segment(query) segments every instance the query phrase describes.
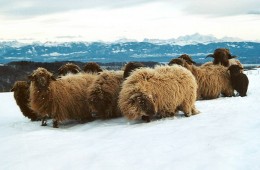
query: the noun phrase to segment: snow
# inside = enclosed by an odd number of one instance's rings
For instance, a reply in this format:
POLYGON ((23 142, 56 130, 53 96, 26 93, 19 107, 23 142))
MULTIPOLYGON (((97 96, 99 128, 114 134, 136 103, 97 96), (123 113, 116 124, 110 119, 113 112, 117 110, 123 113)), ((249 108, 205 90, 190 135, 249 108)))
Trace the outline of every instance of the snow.
POLYGON ((147 123, 143 123, 139 121, 134 122, 121 118, 106 121, 98 120, 84 124, 78 124, 73 121, 63 123, 60 128, 56 129, 51 127, 51 121, 47 127, 40 126, 40 122, 32 122, 23 117, 13 98, 13 92, 1 93, 0 111, 0 169, 7 170, 61 170, 70 169, 81 170, 85 169, 92 170, 102 169, 121 170, 156 170, 160 169, 169 170, 223 170, 256 170, 260 169, 260 116, 259 112, 260 108, 260 89, 260 69, 246 72, 249 78, 250 83, 247 97, 243 97, 220 98, 213 100, 196 101, 196 106, 201 112, 201 114, 187 118, 181 113, 174 118, 167 118, 147 123))

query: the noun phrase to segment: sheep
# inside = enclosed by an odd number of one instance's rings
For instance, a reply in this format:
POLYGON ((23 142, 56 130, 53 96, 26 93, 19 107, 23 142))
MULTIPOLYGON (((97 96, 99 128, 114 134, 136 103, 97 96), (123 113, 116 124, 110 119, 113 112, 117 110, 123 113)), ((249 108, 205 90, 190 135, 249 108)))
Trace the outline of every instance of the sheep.
POLYGON ((70 73, 72 74, 76 74, 80 72, 81 72, 81 68, 75 64, 71 63, 66 63, 66 64, 61 66, 58 70, 58 75, 62 76, 66 76, 65 75, 70 73))
POLYGON ((154 69, 150 68, 140 68, 135 71, 123 82, 121 92, 120 90, 118 104, 121 111, 123 115, 127 118, 131 120, 136 120, 141 119, 149 122, 151 118, 153 118, 157 116, 162 117, 167 117, 174 116, 177 111, 180 110, 184 112, 185 116, 189 116, 194 115, 200 113, 195 107, 196 96, 197 86, 196 81, 194 77, 191 72, 180 66, 176 65, 174 66, 156 66, 154 69))
POLYGON ((14 92, 14 97, 16 101, 16 102, 19 107, 21 111, 24 116, 29 118, 32 121, 36 121, 40 120, 40 118, 37 114, 37 113, 30 109, 28 105, 29 103, 29 86, 30 86, 29 82, 25 81, 16 81, 13 86, 11 90, 11 92, 14 92))
POLYGON ((121 117, 122 115, 120 111, 117 106, 117 103, 119 92, 121 88, 121 84, 124 80, 123 75, 123 71, 102 71, 97 77, 94 81, 89 88, 88 93, 89 98, 88 99, 91 110, 95 113, 96 117, 103 119, 108 119, 117 117, 121 117))
POLYGON ((103 71, 99 65, 97 63, 93 62, 90 62, 86 63, 83 69, 84 72, 89 73, 98 73, 103 71))
MULTIPOLYGON (((243 66, 240 62, 240 61, 236 59, 235 60, 236 56, 232 56, 229 50, 230 49, 222 48, 217 48, 214 52, 213 54, 210 54, 205 58, 210 57, 214 58, 214 60, 213 60, 212 64, 216 65, 220 64, 221 65, 226 66, 224 67, 228 67, 232 65, 238 65, 243 68, 243 66)), ((210 64, 211 64, 211 63, 207 63, 207 64, 202 65, 204 66, 210 64)))
POLYGON ((137 62, 130 62, 126 64, 124 68, 124 79, 126 79, 131 73, 133 71, 138 68, 145 67, 145 65, 141 63, 137 62))
POLYGON ((82 121, 89 121, 93 119, 88 105, 87 96, 87 92, 88 86, 92 83, 96 76, 96 75, 86 73, 82 74, 69 75, 56 79, 52 73, 43 68, 39 67, 39 68, 33 71, 29 78, 31 82, 30 87, 30 102, 29 104, 32 110, 40 114, 43 119, 42 121, 42 125, 46 125, 45 117, 50 116, 53 120, 53 127, 57 128, 59 122, 72 119, 82 121))
POLYGON ((184 59, 187 63, 191 65, 191 64, 195 64, 197 63, 193 61, 190 56, 186 54, 183 54, 177 58, 181 58, 184 59))
POLYGON ((231 78, 231 82, 234 89, 238 92, 241 97, 247 96, 246 95, 247 91, 249 82, 248 78, 245 74, 241 73, 242 68, 240 66, 236 65, 231 65, 228 69, 230 73, 231 78))
POLYGON ((198 67, 194 65, 189 65, 185 60, 178 58, 179 59, 174 59, 170 61, 169 65, 176 64, 180 65, 190 70, 195 77, 197 81, 198 85, 198 90, 197 95, 198 99, 202 98, 203 99, 213 99, 218 98, 222 93, 225 97, 226 96, 230 97, 234 95, 234 90, 231 84, 230 76, 227 70, 227 68, 221 65, 209 65, 202 67, 198 67))

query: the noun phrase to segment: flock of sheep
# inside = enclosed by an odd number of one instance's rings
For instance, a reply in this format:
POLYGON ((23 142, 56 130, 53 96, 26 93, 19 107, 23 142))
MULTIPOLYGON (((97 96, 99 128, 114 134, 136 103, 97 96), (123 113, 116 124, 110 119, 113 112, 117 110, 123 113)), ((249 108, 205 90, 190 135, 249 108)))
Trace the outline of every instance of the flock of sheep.
POLYGON ((200 113, 195 106, 196 100, 204 99, 214 99, 223 96, 230 97, 235 95, 234 90, 236 90, 241 97, 246 96, 249 81, 247 77, 243 72, 243 65, 232 55, 229 50, 224 48, 219 48, 207 57, 213 57, 213 61, 197 67, 191 57, 185 54, 173 59, 166 65, 158 65, 153 68, 149 68, 138 62, 129 62, 120 70, 114 71, 102 70, 98 64, 91 62, 86 64, 82 71, 76 64, 68 63, 60 67, 58 71, 60 77, 56 77, 50 72, 44 68, 39 68, 33 71, 28 77, 28 81, 16 81, 11 91, 14 91, 14 97, 24 116, 28 117, 31 121, 41 120, 43 126, 47 126, 47 119, 53 119, 53 127, 57 128, 60 122, 67 120, 76 120, 83 123, 97 119, 109 119, 123 116, 131 120, 136 120, 140 119, 146 122, 160 118, 174 116, 177 112, 182 111, 186 117, 200 113))

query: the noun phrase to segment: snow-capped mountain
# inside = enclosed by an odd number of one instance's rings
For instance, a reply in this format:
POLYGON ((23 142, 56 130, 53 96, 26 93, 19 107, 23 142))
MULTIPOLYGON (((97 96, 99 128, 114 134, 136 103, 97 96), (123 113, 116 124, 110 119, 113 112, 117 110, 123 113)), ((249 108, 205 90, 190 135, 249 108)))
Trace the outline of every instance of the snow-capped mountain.
POLYGON ((194 33, 196 34, 187 35, 178 37, 179 38, 173 38, 164 40, 156 39, 145 39, 142 41, 147 42, 158 44, 165 44, 182 45, 199 44, 199 43, 206 44, 216 42, 241 42, 244 40, 237 38, 233 37, 229 37, 217 38, 212 35, 202 35, 198 33, 194 33))
POLYGON ((46 62, 61 61, 81 61, 85 62, 90 61, 99 62, 144 61, 167 62, 172 58, 177 57, 183 53, 190 54, 196 62, 203 63, 211 59, 204 60, 209 53, 213 53, 216 48, 229 48, 234 55, 239 56, 239 59, 244 63, 260 63, 260 43, 256 42, 246 42, 236 38, 226 37, 218 39, 211 35, 206 35, 194 34, 192 35, 182 36, 175 39, 162 40, 152 39, 145 39, 142 41, 137 41, 129 39, 123 39, 113 42, 49 42, 41 43, 37 42, 29 44, 21 44, 17 41, 7 42, 0 42, 0 63, 7 63, 13 61, 19 61, 23 60, 30 61, 46 62))

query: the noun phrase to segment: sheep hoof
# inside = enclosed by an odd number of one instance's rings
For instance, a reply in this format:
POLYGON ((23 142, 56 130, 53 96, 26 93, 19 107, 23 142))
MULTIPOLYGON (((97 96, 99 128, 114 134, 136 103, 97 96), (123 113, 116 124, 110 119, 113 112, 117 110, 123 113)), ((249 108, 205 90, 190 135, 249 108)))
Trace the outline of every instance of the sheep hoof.
POLYGON ((142 116, 142 120, 148 123, 149 121, 150 123, 150 117, 148 116, 142 116))
POLYGON ((41 126, 47 126, 47 121, 46 120, 42 120, 42 122, 41 126))
POLYGON ((56 121, 53 121, 53 128, 58 128, 58 121, 54 120, 56 121))
POLYGON ((190 117, 192 115, 189 113, 184 113, 185 117, 190 117))

